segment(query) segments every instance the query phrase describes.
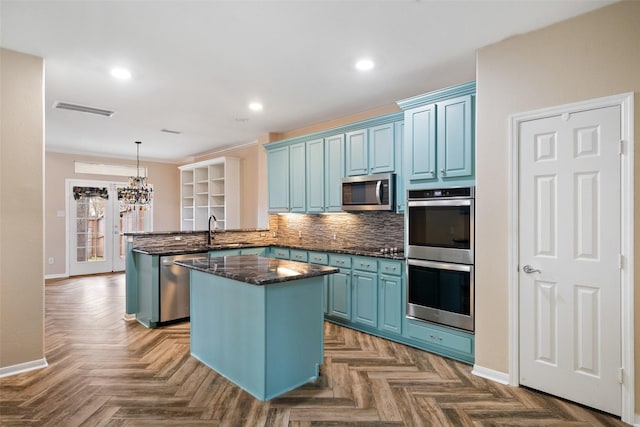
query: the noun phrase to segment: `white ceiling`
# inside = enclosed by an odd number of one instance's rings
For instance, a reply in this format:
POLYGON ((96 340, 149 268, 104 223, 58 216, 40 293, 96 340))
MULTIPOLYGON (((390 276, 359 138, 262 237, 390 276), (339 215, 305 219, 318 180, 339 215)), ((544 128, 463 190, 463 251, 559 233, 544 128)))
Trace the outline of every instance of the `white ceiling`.
POLYGON ((135 140, 142 140, 141 159, 181 163, 193 155, 223 147, 247 143, 268 132, 286 131, 386 105, 405 98, 475 78, 475 49, 610 4, 611 0, 486 1, 482 0, 428 1, 172 1, 12 1, 0 0, 0 43, 3 47, 45 57, 46 150, 135 159, 135 140), (117 114, 109 118, 51 108, 56 100, 115 110, 117 114), (377 67, 368 73, 357 72, 352 65, 361 56, 371 56, 377 67), (126 66, 134 76, 128 81, 117 81, 108 74, 113 66, 126 66), (264 103, 264 111, 255 114, 246 107, 253 99, 264 103), (180 135, 162 133, 163 128, 182 131, 180 135))

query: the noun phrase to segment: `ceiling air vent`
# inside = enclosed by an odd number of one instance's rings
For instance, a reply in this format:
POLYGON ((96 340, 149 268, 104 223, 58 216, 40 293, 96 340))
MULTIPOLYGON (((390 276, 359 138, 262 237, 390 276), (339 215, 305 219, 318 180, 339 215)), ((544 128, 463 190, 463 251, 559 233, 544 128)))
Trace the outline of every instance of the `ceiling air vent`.
POLYGON ((116 113, 113 111, 92 107, 81 105, 64 102, 56 101, 53 106, 55 108, 68 110, 81 112, 99 115, 109 117, 113 116, 116 113))
POLYGON ((161 132, 173 134, 180 134, 183 132, 178 130, 173 130, 164 128, 160 130, 162 131, 161 132))

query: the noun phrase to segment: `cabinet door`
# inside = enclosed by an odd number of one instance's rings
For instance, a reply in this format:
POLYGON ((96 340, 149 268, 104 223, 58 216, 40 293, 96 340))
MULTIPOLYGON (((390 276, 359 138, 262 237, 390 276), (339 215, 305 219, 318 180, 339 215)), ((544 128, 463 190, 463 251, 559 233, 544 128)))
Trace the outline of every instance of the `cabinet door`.
POLYGON ((405 111, 405 136, 404 141, 405 145, 404 156, 404 171, 409 181, 433 179, 436 178, 436 108, 435 104, 430 104, 405 111))
POLYGON ((370 173, 390 173, 395 171, 395 132, 394 123, 391 123, 374 127, 369 129, 369 163, 370 173))
POLYGON ((306 184, 307 208, 307 212, 312 213, 319 213, 324 212, 325 207, 324 196, 325 171, 324 162, 324 138, 306 142, 306 173, 307 177, 306 184))
POLYGON ((330 212, 341 211, 342 199, 342 187, 341 182, 344 175, 344 135, 341 134, 325 138, 325 211, 330 212))
POLYGON ((368 159, 368 129, 350 132, 346 134, 346 176, 367 175, 369 170, 368 159))
POLYGON ((438 170, 441 179, 465 177, 472 176, 473 172, 473 109, 472 96, 468 95, 437 103, 438 113, 437 138, 438 144, 438 170))
POLYGON ((406 197, 404 184, 403 161, 402 151, 404 146, 404 124, 403 120, 398 122, 394 123, 395 129, 395 140, 396 162, 395 170, 397 174, 395 183, 396 211, 398 213, 402 213, 405 211, 406 203, 406 197))
POLYGON ((306 212, 306 147, 305 143, 299 143, 290 146, 290 212, 295 212, 302 213, 306 212))
POLYGON ((358 271, 354 271, 352 276, 353 286, 353 322, 363 324, 368 326, 377 327, 378 297, 378 286, 377 274, 358 271))
POLYGON ((329 314, 332 316, 342 318, 346 320, 351 320, 351 280, 350 271, 345 269, 341 269, 338 273, 333 274, 329 276, 329 314))
POLYGON ((268 174, 268 208, 270 213, 289 212, 289 146, 267 150, 268 174))
POLYGON ((380 299, 379 328, 384 331, 401 334, 402 312, 402 278, 399 276, 380 275, 379 283, 380 291, 380 299))

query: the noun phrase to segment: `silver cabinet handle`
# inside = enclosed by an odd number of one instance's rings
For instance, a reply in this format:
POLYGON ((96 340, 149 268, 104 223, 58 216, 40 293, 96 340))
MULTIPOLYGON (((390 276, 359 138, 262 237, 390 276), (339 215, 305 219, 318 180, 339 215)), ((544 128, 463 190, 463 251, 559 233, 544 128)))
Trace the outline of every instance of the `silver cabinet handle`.
POLYGON ((525 265, 523 268, 523 270, 524 272, 529 274, 534 273, 540 273, 542 272, 538 269, 534 269, 532 266, 528 265, 525 265))
POLYGON ((445 169, 443 168, 441 168, 440 171, 441 175, 444 175, 442 176, 446 175, 445 169))

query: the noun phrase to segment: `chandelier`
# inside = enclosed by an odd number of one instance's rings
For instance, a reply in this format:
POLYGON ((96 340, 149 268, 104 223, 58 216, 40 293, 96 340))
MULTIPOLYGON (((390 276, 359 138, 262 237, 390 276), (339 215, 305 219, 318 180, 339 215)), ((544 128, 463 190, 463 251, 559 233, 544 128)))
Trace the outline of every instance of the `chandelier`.
POLYGON ((127 204, 132 205, 146 205, 151 202, 152 194, 152 189, 148 186, 147 177, 141 177, 139 170, 139 150, 141 141, 135 141, 137 148, 137 176, 133 177, 134 176, 129 177, 128 186, 119 190, 118 198, 127 204))

